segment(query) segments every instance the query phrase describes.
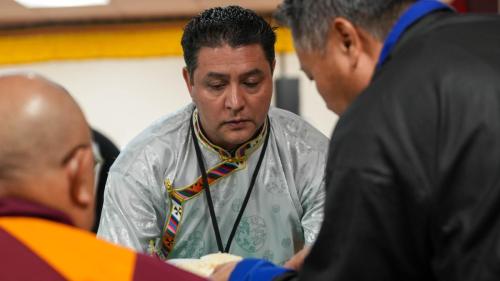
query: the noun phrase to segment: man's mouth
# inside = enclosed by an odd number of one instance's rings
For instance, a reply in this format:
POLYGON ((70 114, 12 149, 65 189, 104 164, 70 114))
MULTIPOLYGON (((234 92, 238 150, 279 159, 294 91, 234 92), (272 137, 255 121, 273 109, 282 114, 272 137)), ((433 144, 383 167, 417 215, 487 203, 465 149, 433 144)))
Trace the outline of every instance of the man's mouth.
POLYGON ((235 119, 233 120, 229 120, 224 122, 223 124, 235 129, 243 127, 250 120, 242 119, 235 119))

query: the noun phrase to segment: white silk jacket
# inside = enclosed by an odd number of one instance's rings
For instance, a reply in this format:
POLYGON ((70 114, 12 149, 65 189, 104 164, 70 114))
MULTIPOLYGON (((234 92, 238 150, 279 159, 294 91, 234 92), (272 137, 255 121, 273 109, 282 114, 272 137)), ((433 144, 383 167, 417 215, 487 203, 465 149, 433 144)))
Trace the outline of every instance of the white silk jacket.
POLYGON ((271 108, 266 122, 258 136, 238 148, 232 155, 209 142, 198 127, 197 112, 194 105, 190 104, 176 113, 163 117, 141 133, 125 147, 111 169, 108 178, 98 236, 141 252, 153 253, 165 259, 178 258, 195 258, 219 251, 202 182, 191 132, 191 121, 203 156, 215 212, 222 242, 225 246, 245 196, 262 150, 266 134, 270 134, 263 160, 251 195, 235 234, 229 252, 239 256, 264 258, 281 265, 305 245, 313 243, 319 231, 323 216, 324 196, 324 170, 329 140, 317 130, 293 113, 275 108, 271 108))

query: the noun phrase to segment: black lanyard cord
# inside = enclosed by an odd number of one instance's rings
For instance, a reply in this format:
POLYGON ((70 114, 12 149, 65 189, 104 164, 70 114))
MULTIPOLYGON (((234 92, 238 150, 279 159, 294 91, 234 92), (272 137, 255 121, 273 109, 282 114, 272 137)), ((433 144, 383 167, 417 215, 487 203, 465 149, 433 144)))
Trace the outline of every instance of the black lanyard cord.
POLYGON ((267 119, 269 125, 266 134, 263 146, 249 186, 243 202, 236 219, 227 242, 225 250, 224 249, 216 217, 212 199, 209 187, 208 180, 202 154, 194 129, 193 120, 191 120, 191 133, 196 153, 199 168, 202 175, 202 179, 203 187, 205 191, 210 214, 213 227, 219 251, 228 253, 233 239, 251 194, 262 162, 264 157, 267 146, 270 133, 270 123, 267 119))

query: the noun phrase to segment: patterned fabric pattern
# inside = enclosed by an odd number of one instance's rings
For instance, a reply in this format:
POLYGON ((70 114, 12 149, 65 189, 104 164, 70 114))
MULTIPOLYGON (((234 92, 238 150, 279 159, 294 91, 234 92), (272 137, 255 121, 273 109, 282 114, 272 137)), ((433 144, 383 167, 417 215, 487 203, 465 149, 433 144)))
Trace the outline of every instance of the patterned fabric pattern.
MULTIPOLYGON (((195 129, 196 136, 203 145, 218 152, 222 162, 207 171, 207 178, 209 186, 211 186, 220 179, 229 175, 236 171, 246 167, 246 161, 251 153, 253 152, 261 145, 268 130, 268 123, 267 119, 261 131, 258 136, 242 145, 235 151, 234 157, 231 156, 231 153, 211 143, 203 134, 199 124, 197 110, 194 110, 192 121, 195 129)), ((203 180, 201 176, 193 184, 187 187, 178 189, 173 188, 169 179, 165 180, 165 186, 171 198, 171 206, 168 217, 162 240, 163 244, 160 256, 165 259, 175 246, 175 237, 180 226, 183 210, 183 203, 197 196, 203 189, 203 180)))
MULTIPOLYGON (((210 176, 210 191, 222 241, 227 241, 242 205, 263 146, 253 142, 259 142, 261 137, 243 145, 231 155, 228 151, 222 150, 208 141, 193 122, 194 104, 190 104, 176 112, 162 117, 127 144, 109 172, 98 236, 110 241, 144 252, 157 254, 162 258, 196 258, 219 251, 206 199, 202 191, 199 168, 191 133, 191 124, 199 142, 207 172, 210 176)), ((324 168, 328 139, 304 120, 290 112, 271 107, 268 114, 268 145, 251 195, 229 250, 231 254, 247 257, 262 257, 277 263, 283 263, 304 246, 314 242, 322 222, 324 199, 324 168)))

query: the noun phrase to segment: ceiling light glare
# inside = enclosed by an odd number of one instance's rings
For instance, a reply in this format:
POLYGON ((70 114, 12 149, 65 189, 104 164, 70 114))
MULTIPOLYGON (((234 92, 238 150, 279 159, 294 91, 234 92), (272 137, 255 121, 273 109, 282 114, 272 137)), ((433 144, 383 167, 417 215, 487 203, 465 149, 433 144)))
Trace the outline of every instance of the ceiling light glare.
POLYGON ((28 8, 62 8, 75 7, 96 6, 109 5, 110 0, 16 0, 14 1, 28 8))

